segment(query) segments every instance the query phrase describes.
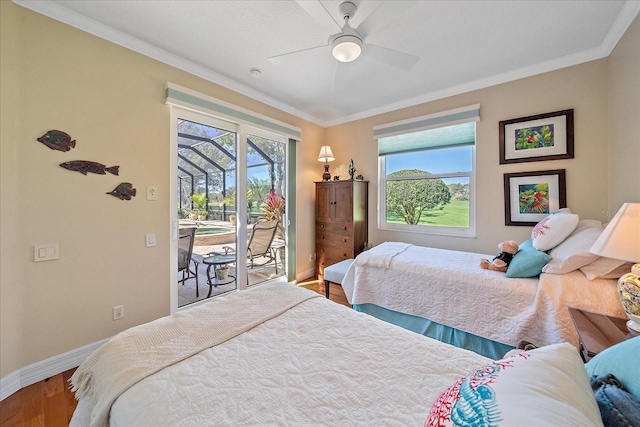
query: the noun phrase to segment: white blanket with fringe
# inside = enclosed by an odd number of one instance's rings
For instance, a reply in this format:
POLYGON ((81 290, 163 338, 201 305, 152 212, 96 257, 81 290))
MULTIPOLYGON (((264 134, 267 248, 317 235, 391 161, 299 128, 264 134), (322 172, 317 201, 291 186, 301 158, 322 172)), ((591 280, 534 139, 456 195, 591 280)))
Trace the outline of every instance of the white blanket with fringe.
POLYGON ((568 341, 578 347, 578 337, 567 310, 571 307, 622 318, 626 316, 618 299, 615 280, 595 280, 590 282, 579 270, 563 275, 543 274, 539 278, 507 278, 504 273, 480 269, 479 262, 481 258, 492 259, 490 255, 393 243, 384 243, 358 255, 344 278, 342 286, 350 304, 374 304, 383 308, 428 319, 487 339, 513 346, 521 340, 527 340, 539 346, 568 341))
POLYGON ((220 298, 224 300, 233 301, 233 304, 207 303, 122 332, 100 347, 77 369, 71 379, 72 386, 77 398, 89 402, 87 411, 91 413, 90 426, 101 426, 108 425, 111 406, 120 395, 136 383, 168 366, 172 365, 211 347, 226 341, 264 322, 277 316, 302 302, 320 295, 290 285, 278 284, 270 286, 264 286, 220 298))

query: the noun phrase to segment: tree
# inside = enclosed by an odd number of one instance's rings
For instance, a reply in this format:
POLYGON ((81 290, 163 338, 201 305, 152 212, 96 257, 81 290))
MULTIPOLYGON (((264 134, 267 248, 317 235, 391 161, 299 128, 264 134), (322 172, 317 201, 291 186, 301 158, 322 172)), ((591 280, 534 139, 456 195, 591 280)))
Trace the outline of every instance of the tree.
MULTIPOLYGON (((387 193, 386 197, 387 205, 387 212, 403 217, 407 224, 418 224, 423 212, 437 208, 442 209, 451 199, 451 195, 448 187, 441 179, 427 178, 409 179, 387 181, 387 193)), ((427 176, 432 174, 426 171, 411 169, 413 170, 403 170, 392 173, 388 177, 404 177, 427 176)))
POLYGON ((252 177, 251 179, 247 181, 247 203, 249 208, 252 207, 254 202, 260 203, 266 200, 269 194, 270 184, 268 180, 262 180, 256 177, 252 177))
POLYGON ((469 201, 469 184, 453 183, 448 186, 451 196, 451 200, 462 201, 469 201))

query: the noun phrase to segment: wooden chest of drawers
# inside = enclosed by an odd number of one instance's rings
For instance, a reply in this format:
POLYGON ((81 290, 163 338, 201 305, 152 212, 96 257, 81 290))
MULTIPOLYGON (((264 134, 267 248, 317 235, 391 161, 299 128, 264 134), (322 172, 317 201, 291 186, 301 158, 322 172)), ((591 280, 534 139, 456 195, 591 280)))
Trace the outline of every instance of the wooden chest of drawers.
POLYGON ((368 181, 338 181, 316 182, 316 254, 317 258, 316 271, 319 276, 323 275, 324 268, 328 266, 349 258, 355 258, 363 249, 368 240, 368 223, 367 216, 368 194, 368 181))

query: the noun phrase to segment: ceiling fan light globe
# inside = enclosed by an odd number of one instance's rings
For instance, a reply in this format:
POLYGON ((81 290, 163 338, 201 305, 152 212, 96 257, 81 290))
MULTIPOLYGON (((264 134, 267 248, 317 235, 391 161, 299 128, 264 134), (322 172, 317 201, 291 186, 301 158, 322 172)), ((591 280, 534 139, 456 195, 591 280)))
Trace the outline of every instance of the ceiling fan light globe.
POLYGON ((343 62, 350 62, 358 58, 362 51, 362 40, 357 37, 349 35, 345 35, 335 39, 332 43, 332 54, 336 60, 343 62))

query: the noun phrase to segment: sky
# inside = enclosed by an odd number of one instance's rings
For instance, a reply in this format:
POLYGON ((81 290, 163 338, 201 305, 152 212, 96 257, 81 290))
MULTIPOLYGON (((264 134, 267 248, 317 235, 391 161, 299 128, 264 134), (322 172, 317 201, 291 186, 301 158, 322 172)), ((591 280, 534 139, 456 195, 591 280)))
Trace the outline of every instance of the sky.
POLYGON ((424 170, 433 174, 457 172, 466 172, 472 170, 472 146, 463 146, 465 147, 450 148, 417 152, 406 154, 387 155, 386 164, 387 174, 406 169, 417 169, 424 170))

